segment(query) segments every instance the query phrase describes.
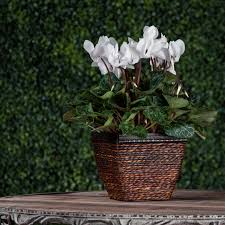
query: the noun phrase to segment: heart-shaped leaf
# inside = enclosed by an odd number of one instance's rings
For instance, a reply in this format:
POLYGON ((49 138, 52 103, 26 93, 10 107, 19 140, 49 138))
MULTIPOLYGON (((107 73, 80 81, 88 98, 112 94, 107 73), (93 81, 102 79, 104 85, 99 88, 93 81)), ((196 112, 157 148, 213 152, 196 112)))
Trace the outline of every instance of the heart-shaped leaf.
POLYGON ((167 115, 163 108, 159 108, 147 107, 143 112, 144 116, 148 119, 153 122, 159 123, 161 125, 165 124, 167 117, 167 115))
POLYGON ((106 92, 104 95, 103 94, 100 98, 104 100, 112 98, 114 94, 112 91, 110 91, 106 92))
POLYGON ((189 101, 183 98, 170 96, 168 95, 162 95, 164 96, 166 100, 169 105, 170 108, 183 108, 188 106, 189 105, 189 101))
POLYGON ((165 133, 169 136, 171 136, 179 138, 189 138, 193 136, 195 132, 195 131, 194 127, 188 124, 177 124, 179 125, 175 125, 169 128, 165 129, 165 133))
POLYGON ((134 123, 128 122, 124 122, 119 125, 119 127, 123 134, 130 135, 132 135, 144 138, 146 137, 148 132, 147 131, 142 125, 139 125, 135 126, 134 123))
POLYGON ((217 111, 204 111, 197 113, 199 112, 192 113, 189 115, 189 119, 194 122, 198 124, 202 124, 206 123, 207 124, 212 123, 215 119, 217 115, 217 111))
POLYGON ((189 112, 191 111, 189 110, 178 109, 174 109, 169 112, 172 119, 175 119, 183 115, 188 113, 189 112))

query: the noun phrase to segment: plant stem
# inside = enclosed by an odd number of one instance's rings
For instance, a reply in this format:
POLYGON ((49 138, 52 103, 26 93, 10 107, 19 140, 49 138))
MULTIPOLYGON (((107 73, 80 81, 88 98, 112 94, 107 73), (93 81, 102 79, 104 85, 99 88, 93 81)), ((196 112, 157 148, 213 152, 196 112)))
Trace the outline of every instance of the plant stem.
POLYGON ((204 140, 207 138, 199 131, 195 129, 195 133, 201 138, 204 140))
POLYGON ((115 111, 119 121, 120 123, 122 120, 122 118, 118 110, 115 111))
POLYGON ((141 60, 139 63, 135 64, 135 82, 137 86, 138 88, 140 84, 141 74, 141 60))
POLYGON ((95 131, 99 133, 100 131, 92 126, 88 124, 86 125, 92 129, 92 131, 95 131))
POLYGON ((155 133, 156 133, 156 131, 158 126, 159 125, 155 124, 152 129, 152 132, 155 133))
POLYGON ((150 61, 151 65, 152 63, 152 70, 153 72, 156 68, 155 62, 151 56, 150 61))
POLYGON ((113 85, 112 77, 111 76, 111 72, 110 72, 108 67, 104 60, 101 58, 101 59, 105 66, 108 72, 108 75, 110 87, 111 89, 113 85))
POLYGON ((156 124, 155 122, 146 127, 147 130, 154 127, 156 124))
POLYGON ((142 124, 141 123, 141 116, 140 112, 137 114, 138 118, 138 125, 142 124))
POLYGON ((121 71, 122 71, 122 75, 124 80, 125 87, 125 91, 127 91, 128 87, 128 83, 127 79, 128 77, 126 69, 124 69, 120 67, 121 71))

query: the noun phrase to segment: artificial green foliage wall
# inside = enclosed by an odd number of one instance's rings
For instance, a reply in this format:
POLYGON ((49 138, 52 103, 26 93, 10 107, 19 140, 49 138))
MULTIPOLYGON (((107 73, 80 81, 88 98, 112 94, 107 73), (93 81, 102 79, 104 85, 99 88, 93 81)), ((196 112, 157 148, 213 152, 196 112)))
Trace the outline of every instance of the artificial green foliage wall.
POLYGON ((225 185, 225 57, 224 49, 225 13, 223 1, 199 0, 182 1, 172 0, 119 0, 115 1, 101 0, 72 0, 68 1, 52 0, 13 0, 9 1, 1 1, 0 70, 0 195, 53 191, 67 191, 100 189, 101 185, 98 180, 93 156, 87 131, 77 130, 76 125, 63 124, 62 117, 65 103, 74 96, 76 91, 89 86, 98 79, 98 71, 90 66, 91 61, 82 48, 83 40, 88 39, 96 42, 100 35, 113 36, 122 42, 127 35, 135 39, 141 36, 144 25, 155 25, 168 37, 172 39, 179 37, 186 43, 186 51, 177 68, 186 84, 203 99, 202 104, 219 110, 219 115, 216 124, 208 130, 208 136, 206 141, 202 141, 197 137, 189 142, 186 152, 182 180, 178 183, 181 188, 195 188, 224 189, 225 185))

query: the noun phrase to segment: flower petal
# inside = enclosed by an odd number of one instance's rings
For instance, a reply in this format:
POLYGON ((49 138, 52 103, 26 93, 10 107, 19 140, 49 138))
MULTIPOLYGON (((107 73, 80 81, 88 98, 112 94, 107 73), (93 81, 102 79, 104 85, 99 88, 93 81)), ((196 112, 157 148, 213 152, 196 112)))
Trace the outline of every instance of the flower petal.
POLYGON ((144 38, 140 38, 138 44, 137 42, 137 46, 136 48, 139 53, 141 58, 148 58, 148 53, 147 55, 148 51, 147 44, 148 44, 146 40, 144 38))
POLYGON ((137 44, 137 42, 132 39, 133 38, 128 37, 128 41, 129 45, 130 46, 134 48, 136 48, 137 44))
POLYGON ((88 40, 85 40, 83 46, 84 48, 89 54, 94 50, 94 46, 92 42, 88 40))
POLYGON ((174 65, 174 61, 175 60, 171 59, 170 66, 167 70, 169 72, 175 75, 176 75, 176 73, 174 65))
POLYGON ((120 78, 122 73, 121 69, 116 67, 113 69, 113 73, 118 77, 116 78, 120 78))
POLYGON ((108 71, 103 61, 99 61, 98 64, 98 66, 100 70, 101 74, 105 75, 106 73, 107 75, 108 71))
POLYGON ((176 63, 177 62, 178 62, 180 58, 180 56, 184 53, 185 49, 185 45, 183 41, 179 39, 176 41, 171 41, 169 44, 169 50, 171 57, 173 57, 176 63))
POLYGON ((155 39, 157 38, 159 34, 158 29, 154 26, 152 26, 148 27, 150 26, 145 26, 143 30, 144 33, 143 36, 145 39, 155 39))
POLYGON ((110 41, 108 37, 106 36, 100 36, 98 42, 99 45, 103 45, 108 42, 110 41))
POLYGON ((116 40, 112 37, 109 38, 110 43, 114 46, 116 46, 116 44, 118 44, 116 40))

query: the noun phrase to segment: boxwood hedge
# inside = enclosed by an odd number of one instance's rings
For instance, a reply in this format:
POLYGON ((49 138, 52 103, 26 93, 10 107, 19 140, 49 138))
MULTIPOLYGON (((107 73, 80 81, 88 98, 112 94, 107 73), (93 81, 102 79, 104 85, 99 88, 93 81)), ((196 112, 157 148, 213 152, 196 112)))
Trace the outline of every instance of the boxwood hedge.
POLYGON ((225 96, 225 70, 224 37, 225 25, 223 1, 217 0, 191 0, 187 1, 175 0, 83 0, 71 0, 67 1, 53 0, 12 0, 10 1, 1 1, 0 8, 1 12, 0 39, 1 44, 0 89, 0 195, 7 195, 37 192, 86 190, 101 189, 90 144, 88 131, 77 129, 75 124, 71 125, 63 123, 62 116, 66 102, 74 96, 77 90, 87 87, 97 81, 99 75, 97 70, 90 67, 90 60, 82 48, 83 40, 88 39, 94 41, 101 35, 113 36, 121 41, 127 36, 138 38, 141 34, 144 25, 155 25, 172 40, 179 37, 186 42, 186 52, 179 63, 178 68, 185 83, 191 87, 192 91, 201 96, 202 104, 219 110, 218 119, 214 126, 208 129, 207 140, 203 141, 196 137, 188 143, 183 169, 183 176, 178 185, 184 188, 221 189, 225 188, 225 96))

